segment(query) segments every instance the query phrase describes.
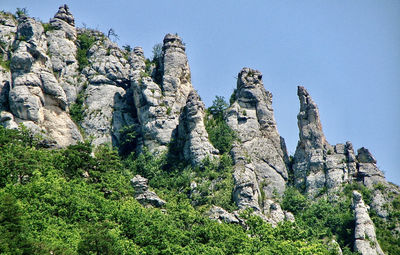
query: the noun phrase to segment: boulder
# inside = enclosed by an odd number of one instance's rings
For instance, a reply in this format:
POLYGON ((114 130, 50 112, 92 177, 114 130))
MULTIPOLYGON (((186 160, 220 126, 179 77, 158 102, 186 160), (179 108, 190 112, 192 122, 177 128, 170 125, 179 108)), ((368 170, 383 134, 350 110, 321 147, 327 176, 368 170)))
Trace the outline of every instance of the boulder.
POLYGON ((140 175, 136 175, 132 180, 131 178, 131 184, 133 187, 135 191, 135 197, 142 205, 147 206, 161 207, 167 203, 164 200, 160 199, 155 192, 149 190, 148 185, 148 180, 140 175))

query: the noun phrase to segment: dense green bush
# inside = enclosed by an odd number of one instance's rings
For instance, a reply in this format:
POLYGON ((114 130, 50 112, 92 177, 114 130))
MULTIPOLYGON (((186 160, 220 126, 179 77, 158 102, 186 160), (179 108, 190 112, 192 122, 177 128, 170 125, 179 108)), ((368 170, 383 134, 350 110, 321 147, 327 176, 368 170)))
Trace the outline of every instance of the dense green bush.
POLYGON ((79 71, 82 71, 85 67, 89 65, 88 56, 88 52, 89 50, 95 42, 96 38, 88 32, 85 32, 77 35, 77 43, 78 47, 77 52, 77 59, 79 67, 79 71))
POLYGON ((79 127, 82 134, 84 133, 82 129, 81 128, 81 122, 83 121, 85 114, 85 107, 84 103, 85 99, 85 95, 84 94, 87 87, 87 84, 85 83, 82 88, 78 94, 76 99, 75 102, 70 105, 69 109, 69 113, 71 118, 75 123, 79 127))
POLYGON ((209 136, 209 139, 213 146, 219 150, 221 154, 229 152, 232 148, 233 143, 236 138, 235 133, 226 123, 223 115, 228 106, 223 97, 217 96, 216 95, 216 99, 213 101, 213 105, 207 109, 207 112, 205 120, 205 126, 209 136))
POLYGON ((320 198, 316 201, 312 201, 303 195, 293 187, 288 187, 285 192, 282 201, 282 205, 283 209, 293 212, 295 216, 297 225, 310 236, 320 239, 327 238, 335 238, 341 247, 345 247, 347 251, 348 255, 353 244, 354 228, 354 218, 351 206, 351 197, 347 196, 343 196, 336 200, 324 198, 320 198))

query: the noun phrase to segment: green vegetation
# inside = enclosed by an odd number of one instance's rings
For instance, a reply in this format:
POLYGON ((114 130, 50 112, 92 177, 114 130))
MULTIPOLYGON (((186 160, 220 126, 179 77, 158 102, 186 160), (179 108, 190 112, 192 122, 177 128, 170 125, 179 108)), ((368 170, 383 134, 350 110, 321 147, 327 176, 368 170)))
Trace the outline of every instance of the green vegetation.
POLYGON ((152 57, 152 61, 153 63, 157 63, 162 57, 163 50, 162 52, 163 45, 160 43, 153 45, 152 52, 153 56, 152 57))
MULTIPOLYGON (((400 254, 400 242, 399 244, 400 236, 400 231, 395 227, 400 225, 400 195, 390 192, 389 195, 393 201, 384 206, 388 213, 386 220, 385 220, 378 216, 376 212, 373 210, 370 211, 370 215, 375 225, 377 238, 379 242, 381 247, 386 254, 400 254)), ((380 187, 383 185, 377 185, 380 187)))
POLYGON ((9 71, 10 69, 10 56, 7 56, 7 47, 6 43, 1 40, 0 41, 0 66, 2 66, 5 70, 9 71), (4 59, 6 58, 7 60, 4 59))
POLYGON ((55 30, 55 26, 54 28, 50 23, 42 23, 42 25, 44 29, 44 33, 46 33, 46 32, 55 30))
POLYGON ((133 49, 132 49, 130 45, 126 44, 127 45, 123 45, 122 48, 124 49, 123 54, 124 58, 127 60, 129 60, 130 53, 131 53, 133 49))
POLYGON ((84 85, 80 92, 78 94, 75 103, 71 104, 70 109, 69 107, 70 113, 69 111, 72 120, 79 126, 82 121, 84 117, 84 110, 85 112, 84 102, 85 98, 84 93, 86 89, 87 85, 88 84, 84 84, 84 85))
POLYGON ((217 96, 216 95, 216 99, 213 101, 213 105, 207 109, 205 121, 205 126, 207 131, 209 135, 209 139, 213 146, 219 150, 221 154, 227 153, 231 150, 233 143, 236 138, 234 131, 227 125, 224 119, 223 115, 228 106, 223 97, 217 96))
POLYGON ((20 18, 28 15, 28 11, 27 8, 23 7, 25 8, 17 8, 15 14, 17 18, 20 18))
POLYGON ((318 239, 333 238, 339 243, 343 250, 344 254, 352 254, 351 249, 353 244, 354 228, 354 218, 351 206, 351 200, 350 196, 342 196, 343 199, 335 200, 330 200, 326 198, 321 198, 314 202, 313 202, 300 193, 298 190, 293 187, 288 187, 285 191, 281 205, 283 209, 293 212, 295 216, 297 225, 308 235, 318 239))
MULTIPOLYGON (((274 229, 257 217, 245 213, 243 217, 247 219, 248 229, 235 224, 222 224, 209 220, 202 214, 210 203, 230 208, 230 191, 222 187, 215 187, 210 191, 200 191, 209 194, 200 196, 200 206, 193 207, 189 198, 190 182, 194 180, 217 180, 217 183, 224 182, 220 176, 228 175, 232 164, 229 157, 223 156, 220 161, 205 161, 203 167, 194 169, 183 162, 176 161, 166 154, 155 156, 146 151, 136 157, 132 154, 125 159, 121 159, 116 151, 107 146, 100 146, 95 150, 87 143, 82 143, 57 150, 49 150, 41 147, 40 139, 32 135, 26 129, 22 131, 8 130, 0 127, 0 230, 0 253, 9 254, 201 254, 336 254, 323 241, 302 230, 301 226, 287 221, 274 229), (128 181, 137 173, 149 178, 149 185, 168 203, 163 210, 143 207, 132 196, 134 192, 128 181), (217 191, 213 196, 211 191, 217 191)), ((233 187, 230 183, 224 187, 233 187)))
POLYGON ((5 70, 9 71, 10 69, 10 65, 11 61, 9 60, 4 60, 2 55, 0 53, 0 66, 4 68, 5 70))
POLYGON ((119 146, 119 154, 124 157, 125 156, 129 155, 132 151, 134 151, 137 145, 137 142, 135 129, 135 125, 129 125, 122 127, 119 131, 120 135, 120 139, 119 139, 121 142, 119 146))
POLYGON ((95 43, 96 39, 90 32, 91 31, 86 31, 86 32, 79 34, 78 33, 77 42, 78 47, 77 52, 77 59, 79 67, 79 71, 82 71, 85 67, 89 65, 88 56, 88 52, 91 47, 95 43))

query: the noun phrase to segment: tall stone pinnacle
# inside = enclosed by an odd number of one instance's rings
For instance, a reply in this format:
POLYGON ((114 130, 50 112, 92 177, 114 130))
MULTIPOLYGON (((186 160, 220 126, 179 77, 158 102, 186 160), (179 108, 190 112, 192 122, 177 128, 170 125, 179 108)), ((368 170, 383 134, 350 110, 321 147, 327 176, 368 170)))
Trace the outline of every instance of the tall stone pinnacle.
POLYGON ((312 197, 318 194, 324 187, 330 190, 339 188, 343 182, 348 182, 356 170, 356 166, 354 152, 351 144, 339 144, 332 146, 327 142, 323 132, 319 114, 318 107, 304 87, 298 86, 298 95, 300 103, 300 111, 298 115, 299 140, 294 157, 293 171, 294 173, 294 182, 297 187, 301 188, 305 191, 312 197))
POLYGON ((237 88, 235 94, 235 100, 227 110, 226 115, 227 124, 236 132, 238 139, 231 152, 235 163, 234 178, 235 183, 234 196, 235 201, 240 208, 251 208, 266 215, 275 215, 275 210, 281 211, 279 205, 275 204, 273 199, 276 194, 283 194, 288 176, 287 169, 287 156, 285 144, 277 130, 272 107, 272 97, 271 93, 265 90, 262 80, 262 75, 259 71, 248 68, 243 68, 238 75, 237 88))
MULTIPOLYGON (((142 75, 136 75, 132 83, 135 106, 136 104, 138 118, 141 125, 141 131, 143 135, 143 145, 153 152, 166 150, 169 143, 175 136, 179 122, 180 114, 187 101, 188 95, 193 89, 190 79, 190 71, 184 45, 181 38, 175 34, 167 34, 163 41, 162 53, 158 61, 157 70, 154 71, 152 77, 146 77, 142 75)), ((142 74, 146 71, 143 68, 142 74)))
POLYGON ((300 140, 301 146, 305 148, 305 150, 322 150, 326 144, 326 139, 322 130, 322 127, 319 115, 318 107, 314 102, 308 92, 304 87, 300 86, 299 85, 297 93, 300 101, 300 111, 297 117, 298 121, 298 125, 300 132, 300 140))

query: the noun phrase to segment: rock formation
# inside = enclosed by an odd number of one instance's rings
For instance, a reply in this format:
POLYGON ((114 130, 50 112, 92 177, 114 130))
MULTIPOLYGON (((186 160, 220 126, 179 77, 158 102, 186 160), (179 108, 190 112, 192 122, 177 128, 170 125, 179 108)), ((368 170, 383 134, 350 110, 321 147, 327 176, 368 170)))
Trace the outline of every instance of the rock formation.
POLYGON ((11 79, 8 92, 8 102, 5 107, 3 98, 3 109, 9 110, 11 114, 1 113, 8 116, 2 119, 6 122, 2 125, 9 126, 14 126, 18 123, 21 123, 34 131, 47 137, 59 146, 65 146, 81 140, 82 138, 75 123, 71 120, 68 114, 68 106, 66 94, 60 85, 52 69, 52 64, 48 56, 48 50, 47 41, 42 24, 34 19, 22 15, 18 20, 18 26, 16 32, 16 36, 12 46, 14 50, 11 57, 10 69, 11 73, 11 79))
POLYGON ((377 162, 368 149, 367 149, 363 147, 357 150, 357 157, 358 167, 357 176, 358 180, 368 187, 371 188, 378 183, 387 184, 387 182, 382 171, 380 171, 376 165, 377 162))
MULTIPOLYGON (((349 141, 344 144, 337 144, 333 146, 328 143, 324 135, 319 115, 318 108, 305 88, 300 86, 298 89, 298 94, 300 102, 300 111, 298 115, 299 140, 294 157, 293 168, 295 185, 305 191, 309 196, 313 197, 318 195, 322 192, 329 191, 329 192, 338 191, 342 186, 342 184, 357 182, 361 183, 369 188, 373 188, 374 185, 381 184, 387 187, 390 186, 385 179, 383 173, 376 167, 376 161, 370 152, 364 148, 359 149, 356 156, 352 145, 349 141)), ((377 199, 376 204, 382 204, 377 199)))
POLYGON ((215 220, 219 222, 234 223, 235 223, 237 224, 245 222, 243 220, 239 218, 239 216, 237 212, 233 213, 230 213, 223 209, 223 208, 216 206, 212 206, 208 213, 209 218, 213 220, 215 220))
POLYGON ((148 180, 140 175, 136 175, 132 180, 131 178, 131 184, 133 187, 135 191, 135 197, 139 202, 140 203, 145 206, 149 206, 150 205, 156 207, 161 207, 167 203, 164 200, 160 199, 155 192, 149 190, 148 185, 148 180))
POLYGON ((131 65, 116 44, 112 42, 102 34, 95 31, 83 30, 79 33, 88 33, 97 39, 88 52, 88 56, 89 66, 85 67, 82 72, 86 77, 88 85, 84 92, 84 96, 85 100, 84 104, 85 108, 83 120, 81 124, 87 135, 94 137, 93 144, 97 145, 105 143, 111 144, 115 146, 119 146, 119 133, 122 128, 126 126, 131 126, 136 124, 136 112, 132 100, 132 92, 130 87, 131 65))
POLYGON ((356 191, 353 191, 353 205, 355 220, 355 237, 354 250, 364 255, 384 255, 376 238, 375 229, 374 225, 368 214, 368 209, 364 202, 360 193, 356 191))
MULTIPOLYGON (((17 26, 17 20, 10 14, 4 13, 0 13, 0 63, 9 63, 11 55, 11 48, 16 36, 17 26)), ((9 111, 8 102, 8 96, 11 84, 11 73, 7 64, 1 64, 0 67, 0 112, 4 110, 9 111)), ((0 124, 6 125, 5 122, 0 122, 0 124)), ((13 117, 11 114, 12 122, 13 123, 13 117)))
MULTIPOLYGON (((147 147, 151 153, 165 152, 171 144, 177 145, 181 158, 197 166, 207 157, 218 157, 218 151, 210 142, 204 125, 205 107, 191 83, 191 75, 183 41, 177 34, 167 34, 164 38, 161 52, 151 61, 145 59, 142 47, 121 49, 101 32, 85 28, 75 28, 75 20, 67 5, 63 5, 49 22, 44 24, 32 18, 22 16, 18 18, 0 11, 0 124, 8 128, 16 129, 22 124, 45 137, 49 147, 64 147, 82 140, 77 124, 81 125, 81 131, 97 145, 106 143, 121 148, 126 142, 125 131, 135 136, 131 149, 139 153, 147 147), (82 110, 82 119, 74 124, 69 113, 79 103, 82 110), (92 40, 89 47, 83 38, 92 40), (88 46, 83 53, 82 46, 88 46), (82 55, 87 62, 82 63, 82 55)), ((373 191, 371 207, 382 220, 391 220, 389 204, 400 191, 398 187, 386 181, 382 172, 378 169, 375 159, 367 149, 361 148, 355 153, 351 143, 330 145, 324 135, 317 106, 305 88, 298 87, 300 110, 298 115, 299 139, 293 162, 289 162, 284 140, 278 133, 272 107, 272 94, 264 89, 261 72, 245 67, 239 73, 232 104, 226 111, 224 117, 227 124, 236 134, 237 138, 231 151, 234 164, 233 178, 234 182, 233 198, 240 209, 232 213, 214 205, 209 212, 210 218, 220 221, 243 224, 243 220, 239 218, 239 211, 248 208, 254 209, 254 213, 273 225, 284 220, 294 221, 294 216, 289 212, 283 211, 278 201, 286 188, 292 170, 294 184, 313 199, 326 192, 336 193, 346 183, 362 184, 373 191)), ((356 221, 354 249, 364 254, 383 254, 377 243, 373 225, 360 194, 354 191, 353 203, 356 221)), ((166 203, 148 188, 147 180, 139 175, 131 180, 137 201, 145 205, 162 206, 166 203)), ((201 193, 196 188, 196 182, 192 181, 190 197, 194 206, 201 193)), ((221 179, 214 179, 210 184, 215 185, 221 179)))
POLYGON ((82 87, 83 82, 79 82, 83 79, 81 74, 78 70, 78 62, 76 58, 77 52, 77 47, 75 43, 77 36, 77 32, 74 23, 74 17, 70 12, 68 6, 64 5, 59 8, 59 10, 47 25, 48 27, 46 32, 49 56, 52 64, 52 70, 56 75, 60 85, 63 89, 66 95, 68 104, 74 103, 78 93, 82 87))
POLYGON ((300 139, 298 143, 294 157, 294 161, 293 168, 295 185, 301 188, 311 196, 315 196, 325 189, 336 190, 344 183, 348 182, 356 172, 356 160, 351 142, 344 144, 339 144, 332 146, 328 143, 323 133, 318 108, 307 91, 304 87, 298 86, 298 95, 300 102, 300 111, 297 117, 298 119, 299 135, 300 139))
MULTIPOLYGON (((143 136, 143 146, 146 146, 151 151, 161 151, 166 150, 168 145, 173 137, 175 137, 179 121, 180 114, 186 103, 188 95, 193 89, 190 79, 190 71, 185 52, 185 47, 180 37, 172 34, 167 34, 163 40, 162 55, 158 61, 159 65, 153 73, 154 81, 145 71, 143 63, 142 68, 135 76, 132 83, 134 94, 134 100, 137 111, 138 119, 141 126, 141 132, 143 136), (160 84, 155 83, 156 80, 160 84)), ((141 59, 139 54, 136 59, 141 59)), ((144 56, 142 60, 144 63, 144 56)))
POLYGON ((234 199, 239 208, 252 208, 257 212, 264 212, 265 214, 274 215, 272 212, 282 212, 278 218, 285 218, 279 205, 273 201, 274 197, 283 194, 288 176, 287 167, 288 159, 284 140, 279 136, 273 114, 271 93, 265 90, 262 81, 262 76, 259 71, 247 68, 243 68, 238 75, 237 87, 233 104, 227 109, 226 116, 227 124, 236 132, 238 139, 232 150, 232 154, 235 166, 234 175, 235 186, 234 193, 234 199))
POLYGON ((189 95, 187 101, 186 106, 184 107, 180 118, 178 132, 178 145, 183 151, 183 155, 184 159, 190 161, 194 165, 200 164, 206 157, 212 157, 218 155, 218 150, 214 148, 212 144, 208 141, 208 134, 206 130, 204 125, 205 109, 204 103, 200 101, 200 99, 195 90, 192 90, 189 95))

